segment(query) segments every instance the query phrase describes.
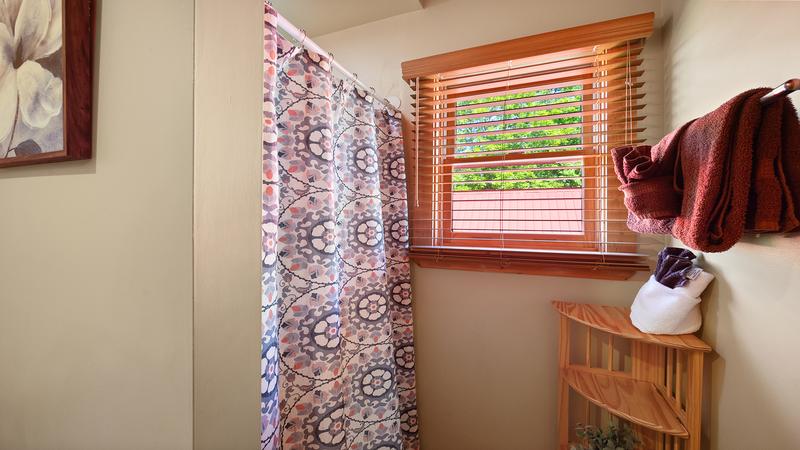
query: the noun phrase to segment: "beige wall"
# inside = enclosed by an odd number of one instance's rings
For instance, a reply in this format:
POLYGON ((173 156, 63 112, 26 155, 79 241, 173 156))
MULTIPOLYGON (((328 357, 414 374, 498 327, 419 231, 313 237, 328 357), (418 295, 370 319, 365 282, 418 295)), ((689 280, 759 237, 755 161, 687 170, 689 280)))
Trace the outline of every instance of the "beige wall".
MULTIPOLYGON (((712 449, 735 450, 792 448, 800 442, 800 363, 797 358, 800 332, 800 238, 780 236, 750 236, 725 253, 704 255, 705 263, 718 278, 704 298, 705 323, 702 336, 716 349, 712 359, 707 446, 712 449)), ((667 117, 671 128, 710 110, 741 91, 758 86, 776 86, 787 79, 800 76, 797 44, 800 40, 800 2, 730 1, 695 1, 675 2, 675 16, 666 26, 665 68, 667 117)))
POLYGON ((195 449, 255 449, 259 447, 260 431, 260 261, 261 185, 262 49, 263 5, 262 0, 196 0, 195 83, 195 275, 195 449))
MULTIPOLYGON (((426 269, 415 267, 413 273, 419 409, 423 447, 427 450, 533 450, 555 448, 557 365, 557 317, 548 303, 554 299, 621 304, 631 303, 641 281, 616 282, 426 269)), ((407 88, 401 78, 400 63, 406 60, 477 45, 650 11, 660 12, 660 3, 655 1, 547 1, 511 0, 499 2, 472 0, 436 0, 426 3, 426 9, 315 38, 325 48, 334 53, 335 58, 382 94, 402 97, 407 108, 409 98, 407 88)), ((648 93, 653 108, 648 121, 652 138, 661 133, 661 57, 658 35, 647 49, 648 83, 654 86, 648 93)))
POLYGON ((95 100, 95 158, 89 161, 0 170, 0 424, 0 449, 189 449, 192 444, 192 96, 193 0, 105 0, 98 4, 95 100))
POLYGON ((590 280, 414 268, 413 276, 418 396, 422 445, 425 450, 542 450, 556 448, 557 344, 558 320, 550 305, 551 300, 558 299, 620 305, 630 302, 642 282, 601 282, 590 280))

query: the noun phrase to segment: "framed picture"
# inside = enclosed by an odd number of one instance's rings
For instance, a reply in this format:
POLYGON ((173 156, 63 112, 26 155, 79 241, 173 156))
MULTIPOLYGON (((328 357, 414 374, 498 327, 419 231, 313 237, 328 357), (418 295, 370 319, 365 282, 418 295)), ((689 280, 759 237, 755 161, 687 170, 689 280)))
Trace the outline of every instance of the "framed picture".
POLYGON ((1 0, 0 5, 0 168, 14 166, 92 158, 92 68, 94 32, 94 0, 1 0))

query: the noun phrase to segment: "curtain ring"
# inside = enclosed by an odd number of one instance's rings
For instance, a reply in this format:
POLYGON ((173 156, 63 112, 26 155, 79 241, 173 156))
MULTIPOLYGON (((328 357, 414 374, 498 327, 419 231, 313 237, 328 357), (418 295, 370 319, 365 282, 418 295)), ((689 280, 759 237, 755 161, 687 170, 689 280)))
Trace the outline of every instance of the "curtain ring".
MULTIPOLYGON (((328 52, 329 64, 330 68, 330 72, 333 73, 335 58, 333 53, 329 51, 328 52)), ((344 83, 341 84, 344 85, 344 83)))
POLYGON ((307 38, 307 34, 305 29, 300 29, 301 32, 302 30, 303 35, 301 41, 299 45, 299 46, 303 48, 307 38))

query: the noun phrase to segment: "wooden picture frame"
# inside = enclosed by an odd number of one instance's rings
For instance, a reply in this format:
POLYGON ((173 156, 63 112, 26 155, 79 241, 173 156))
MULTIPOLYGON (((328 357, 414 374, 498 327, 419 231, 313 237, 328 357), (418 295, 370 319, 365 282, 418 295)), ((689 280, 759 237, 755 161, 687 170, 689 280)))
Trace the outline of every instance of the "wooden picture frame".
POLYGON ((93 59, 95 27, 95 0, 51 0, 49 12, 39 8, 38 14, 31 12, 36 8, 24 5, 28 0, 23 0, 17 12, 11 6, 0 12, 0 46, 14 35, 10 25, 20 21, 34 22, 33 28, 45 26, 46 30, 37 44, 17 44, 20 49, 12 48, 16 59, 10 64, 0 60, 0 85, 0 92, 5 88, 6 98, 16 98, 17 106, 10 132, 8 121, 8 101, 5 111, 0 103, 0 168, 55 162, 90 159, 92 155, 93 59), (30 95, 30 83, 23 83, 13 87, 19 91, 11 94, 9 71, 16 71, 13 75, 15 84, 21 77, 49 81, 41 82, 42 100, 36 95, 30 95), (57 25, 61 25, 61 44, 57 48, 57 25), (55 106, 59 87, 61 91, 61 108, 55 106), (40 25, 47 20, 47 25, 40 25))

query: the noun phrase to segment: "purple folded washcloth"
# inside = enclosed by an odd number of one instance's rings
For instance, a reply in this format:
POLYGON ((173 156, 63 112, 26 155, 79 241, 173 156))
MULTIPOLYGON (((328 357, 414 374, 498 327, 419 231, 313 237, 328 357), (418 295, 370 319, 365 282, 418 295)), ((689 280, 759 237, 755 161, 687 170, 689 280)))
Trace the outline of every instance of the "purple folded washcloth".
POLYGON ((689 271, 694 268, 693 261, 697 257, 690 251, 682 248, 670 247, 665 247, 658 255, 657 261, 654 273, 654 278, 661 284, 670 288, 681 287, 687 284, 689 277, 689 271))

